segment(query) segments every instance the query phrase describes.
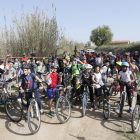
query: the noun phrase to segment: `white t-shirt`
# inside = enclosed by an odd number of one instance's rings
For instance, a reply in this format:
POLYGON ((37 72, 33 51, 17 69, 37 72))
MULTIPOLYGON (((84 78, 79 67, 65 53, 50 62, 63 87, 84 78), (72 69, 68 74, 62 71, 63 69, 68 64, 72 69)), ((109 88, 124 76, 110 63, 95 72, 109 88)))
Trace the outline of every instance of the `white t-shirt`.
POLYGON ((95 77, 95 81, 99 83, 100 84, 96 84, 95 87, 95 88, 99 88, 104 85, 103 80, 102 82, 102 77, 101 73, 94 73, 93 76, 95 77), (100 87, 100 85, 101 85, 101 86, 100 87))
MULTIPOLYGON (((103 70, 102 67, 100 71, 102 75, 102 79, 106 79, 107 70, 107 66, 106 68, 105 66, 103 70)), ((110 68, 108 68, 108 72, 112 71, 110 69, 110 68)))
POLYGON ((101 63, 101 57, 96 57, 95 59, 97 64, 100 65, 101 63))
POLYGON ((127 82, 131 81, 131 76, 129 76, 133 73, 129 70, 125 71, 127 72, 120 71, 119 74, 121 75, 121 79, 123 82, 127 82))

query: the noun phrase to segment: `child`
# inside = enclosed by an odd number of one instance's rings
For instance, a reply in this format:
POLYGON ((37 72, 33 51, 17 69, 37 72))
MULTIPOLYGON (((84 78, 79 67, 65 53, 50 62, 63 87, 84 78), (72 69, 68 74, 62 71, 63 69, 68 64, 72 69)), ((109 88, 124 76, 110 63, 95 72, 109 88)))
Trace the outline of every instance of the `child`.
POLYGON ((94 68, 93 81, 96 85, 95 86, 95 96, 96 94, 95 103, 95 109, 98 109, 97 102, 100 95, 101 97, 101 89, 105 90, 104 91, 104 93, 106 93, 108 101, 108 103, 110 98, 109 93, 107 89, 102 80, 102 75, 101 77, 100 69, 99 65, 96 65, 94 68))
MULTIPOLYGON (((42 115, 44 115, 44 111, 43 111, 40 99, 38 90, 37 91, 37 86, 35 82, 35 80, 36 80, 41 83, 41 87, 39 89, 43 89, 43 85, 41 80, 33 73, 30 73, 31 66, 29 66, 31 65, 26 63, 22 65, 23 73, 24 74, 20 76, 19 83, 18 85, 21 93, 24 93, 24 90, 28 90, 26 89, 32 90, 36 90, 34 91, 35 95, 36 99, 37 97, 37 102, 39 106, 41 114, 42 115)), ((30 98, 32 98, 32 94, 29 90, 29 92, 26 92, 25 95, 27 102, 27 109, 28 109, 30 102, 30 98)))
POLYGON ((50 109, 49 115, 53 116, 57 116, 52 112, 52 104, 56 90, 57 91, 59 90, 56 88, 57 86, 57 82, 60 83, 62 82, 62 75, 61 71, 59 76, 56 72, 57 72, 57 68, 58 64, 57 66, 55 65, 53 66, 51 66, 51 71, 46 74, 45 81, 47 81, 47 93, 49 101, 49 111, 50 109))
MULTIPOLYGON (((121 81, 127 83, 126 89, 127 93, 129 107, 129 111, 131 115, 133 113, 132 108, 131 92, 130 88, 131 90, 132 88, 131 83, 135 81, 134 77, 131 71, 128 70, 129 64, 128 62, 122 62, 122 72, 121 70, 117 76, 118 81, 121 77, 121 81)), ((122 83, 120 86, 120 93, 122 93, 124 86, 122 83)), ((119 107, 115 109, 116 112, 120 111, 120 107, 119 107)))

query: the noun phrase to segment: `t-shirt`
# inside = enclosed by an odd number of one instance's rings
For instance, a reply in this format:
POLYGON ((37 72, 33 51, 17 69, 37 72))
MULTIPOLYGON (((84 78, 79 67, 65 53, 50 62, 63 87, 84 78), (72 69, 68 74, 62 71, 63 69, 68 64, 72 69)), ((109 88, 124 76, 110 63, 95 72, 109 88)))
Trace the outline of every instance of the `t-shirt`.
POLYGON ((21 59, 24 60, 28 61, 28 58, 26 57, 21 59))
POLYGON ((129 76, 133 73, 129 70, 125 71, 127 72, 120 71, 119 74, 121 75, 121 79, 123 82, 127 82, 131 81, 131 77, 129 76))
POLYGON ((31 77, 31 72, 30 74, 26 76, 27 75, 22 74, 20 77, 19 82, 23 83, 22 84, 23 89, 26 90, 24 89, 28 89, 32 90, 37 89, 37 84, 36 86, 35 79, 36 76, 33 72, 31 77))
POLYGON ((9 74, 8 75, 4 75, 5 79, 6 80, 7 80, 13 77, 14 74, 16 74, 16 70, 12 67, 13 68, 9 69, 9 74))
POLYGON ((95 59, 97 64, 100 65, 101 63, 101 57, 96 57, 95 59))
MULTIPOLYGON (((59 77, 57 73, 51 73, 50 76, 47 81, 47 88, 55 89, 56 85, 57 87, 57 82, 59 79, 59 77)), ((46 74, 46 75, 47 76, 49 73, 46 74)))
POLYGON ((99 88, 104 85, 103 80, 102 82, 102 77, 101 73, 95 73, 92 75, 96 78, 94 78, 96 82, 100 83, 98 84, 97 85, 96 83, 95 88, 99 88))
POLYGON ((102 77, 102 79, 106 79, 106 75, 108 71, 109 73, 111 70, 111 69, 105 66, 103 67, 105 68, 100 70, 102 77))
POLYGON ((80 71, 81 65, 77 64, 79 65, 73 66, 72 67, 72 74, 77 74, 75 75, 80 74, 80 71))

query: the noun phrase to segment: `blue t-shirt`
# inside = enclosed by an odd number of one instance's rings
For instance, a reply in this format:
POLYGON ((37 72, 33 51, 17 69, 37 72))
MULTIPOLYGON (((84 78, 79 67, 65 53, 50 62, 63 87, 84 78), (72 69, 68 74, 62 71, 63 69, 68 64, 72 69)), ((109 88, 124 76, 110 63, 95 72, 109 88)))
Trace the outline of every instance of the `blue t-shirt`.
POLYGON ((20 76, 19 82, 23 83, 22 84, 23 89, 26 90, 24 89, 28 89, 32 90, 37 89, 37 84, 36 86, 35 79, 36 76, 33 72, 31 76, 31 72, 30 74, 26 76, 23 74, 20 76))
POLYGON ((17 69, 17 72, 19 72, 19 70, 20 70, 20 74, 19 75, 21 76, 23 74, 23 71, 20 66, 20 67, 17 69), (20 69, 21 69, 21 70, 20 69))

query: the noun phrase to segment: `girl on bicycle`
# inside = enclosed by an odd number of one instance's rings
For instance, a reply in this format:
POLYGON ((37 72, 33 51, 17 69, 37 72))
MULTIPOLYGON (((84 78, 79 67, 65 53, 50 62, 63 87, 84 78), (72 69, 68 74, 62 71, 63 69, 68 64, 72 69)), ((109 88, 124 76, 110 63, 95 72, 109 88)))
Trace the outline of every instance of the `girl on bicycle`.
MULTIPOLYGON (((132 82, 136 81, 135 80, 134 77, 132 73, 128 68, 129 67, 129 63, 127 62, 122 62, 122 72, 121 70, 117 76, 117 78, 119 81, 121 77, 121 81, 127 83, 126 88, 127 95, 128 99, 129 109, 130 114, 132 114, 133 110, 132 112, 132 103, 131 96, 132 82)), ((122 83, 120 86, 120 94, 121 94, 124 88, 124 86, 122 83)), ((119 107, 115 109, 116 112, 120 111, 120 107, 119 107)))
POLYGON ((41 80, 33 73, 30 73, 31 65, 26 63, 22 65, 23 74, 20 76, 19 83, 18 85, 21 93, 24 93, 24 90, 28 91, 26 90, 28 90, 30 91, 25 93, 25 95, 27 102, 27 109, 28 109, 30 102, 30 98, 32 98, 32 92, 30 90, 35 90, 34 92, 35 94, 35 96, 37 99, 38 104, 40 109, 41 115, 44 115, 44 111, 43 111, 39 95, 39 90, 38 92, 37 86, 35 82, 36 79, 40 84, 41 82, 41 87, 39 87, 39 89, 43 89, 43 85, 41 80))
POLYGON ((109 92, 108 91, 102 80, 102 76, 100 72, 100 66, 98 65, 97 64, 94 68, 94 70, 93 79, 92 79, 95 84, 95 88, 94 86, 95 90, 95 96, 96 94, 95 103, 95 109, 98 109, 97 103, 98 99, 101 95, 101 89, 103 89, 105 94, 107 95, 108 102, 110 99, 109 92))

